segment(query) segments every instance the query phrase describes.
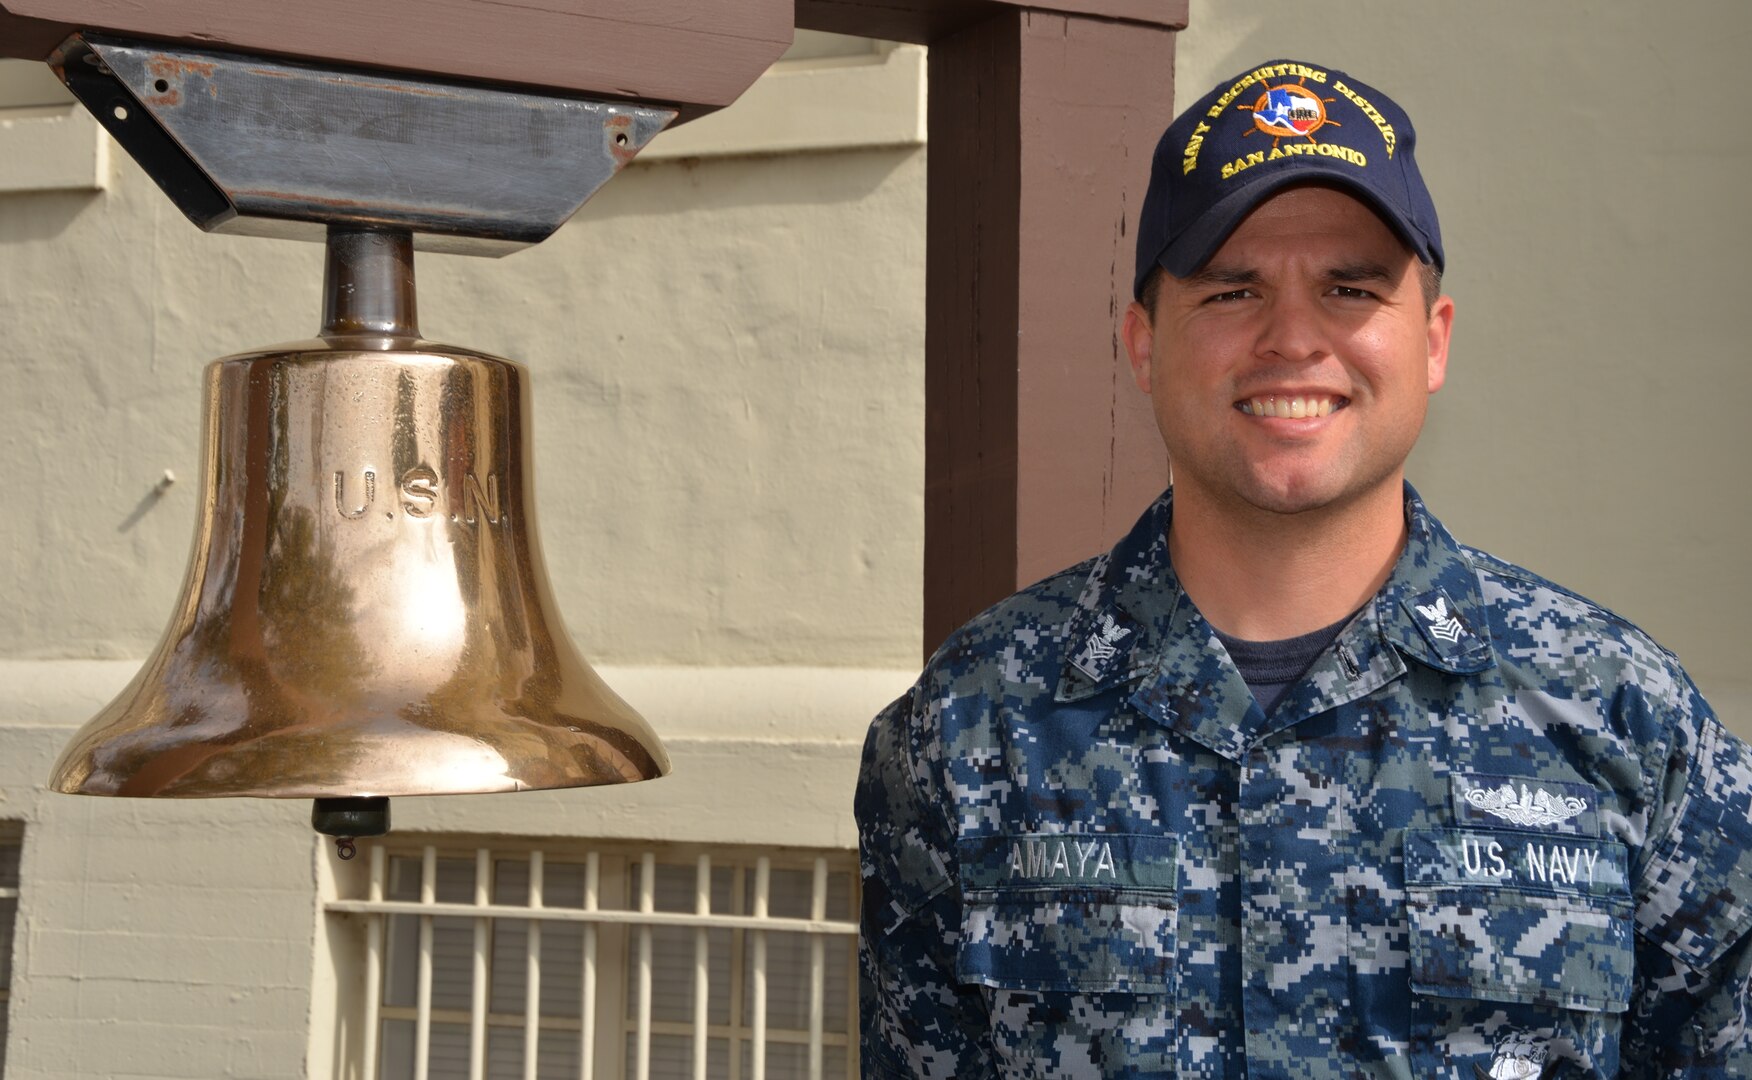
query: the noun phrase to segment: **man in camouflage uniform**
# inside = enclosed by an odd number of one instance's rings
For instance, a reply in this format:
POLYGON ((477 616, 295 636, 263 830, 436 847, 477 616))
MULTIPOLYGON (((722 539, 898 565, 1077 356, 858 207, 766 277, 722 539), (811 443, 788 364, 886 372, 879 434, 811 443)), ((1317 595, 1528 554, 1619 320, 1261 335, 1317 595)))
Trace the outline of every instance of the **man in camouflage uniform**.
POLYGON ((1273 61, 1216 87, 1163 135, 1140 222, 1136 296, 1122 329, 1140 388, 1150 394, 1173 466, 1174 485, 1109 553, 1025 589, 952 634, 912 689, 872 724, 856 800, 863 858, 862 1057, 865 1077, 1461 1077, 1752 1076, 1745 1026, 1752 937, 1752 754, 1720 724, 1672 655, 1616 615, 1524 570, 1458 544, 1403 482, 1403 464, 1445 370, 1453 303, 1438 293, 1443 256, 1434 208, 1416 169, 1411 122, 1385 95, 1321 65, 1273 61))

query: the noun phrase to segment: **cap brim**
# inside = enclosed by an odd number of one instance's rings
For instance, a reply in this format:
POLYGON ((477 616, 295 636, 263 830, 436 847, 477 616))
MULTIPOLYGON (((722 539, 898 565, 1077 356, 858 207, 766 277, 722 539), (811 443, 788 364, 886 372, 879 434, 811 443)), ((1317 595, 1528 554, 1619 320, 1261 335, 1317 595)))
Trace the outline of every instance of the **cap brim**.
POLYGON ((1254 179, 1222 198, 1165 248, 1156 262, 1170 274, 1183 279, 1203 267, 1243 221, 1261 202, 1288 187, 1313 184, 1339 188, 1369 206, 1423 263, 1437 262, 1431 241, 1410 223, 1405 213, 1383 201, 1376 192, 1341 170, 1351 168, 1318 160, 1300 162, 1298 168, 1277 170, 1254 179))

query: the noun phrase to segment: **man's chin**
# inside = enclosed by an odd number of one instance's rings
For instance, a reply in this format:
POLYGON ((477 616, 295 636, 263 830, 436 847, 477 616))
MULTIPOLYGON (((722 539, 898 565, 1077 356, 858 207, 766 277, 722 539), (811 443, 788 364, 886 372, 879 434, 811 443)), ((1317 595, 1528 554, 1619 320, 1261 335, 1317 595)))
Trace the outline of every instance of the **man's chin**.
POLYGON ((1287 477, 1259 478, 1237 493, 1242 500, 1257 511, 1277 516, 1290 517, 1342 510, 1361 501, 1381 487, 1381 483, 1365 485, 1347 485, 1329 477, 1287 477))
POLYGON ((1259 514, 1285 518, 1341 512, 1358 504, 1371 504, 1376 499, 1398 501, 1402 472, 1392 468, 1370 470, 1363 475, 1339 462, 1309 460, 1295 461, 1279 460, 1251 462, 1251 466, 1215 470, 1201 476, 1186 468, 1174 480, 1197 504, 1224 507, 1238 514, 1259 514))
POLYGON ((1335 500, 1328 496, 1302 492, 1261 492, 1242 496, 1244 500, 1256 510, 1275 515, 1287 517, 1317 512, 1329 508, 1335 500))

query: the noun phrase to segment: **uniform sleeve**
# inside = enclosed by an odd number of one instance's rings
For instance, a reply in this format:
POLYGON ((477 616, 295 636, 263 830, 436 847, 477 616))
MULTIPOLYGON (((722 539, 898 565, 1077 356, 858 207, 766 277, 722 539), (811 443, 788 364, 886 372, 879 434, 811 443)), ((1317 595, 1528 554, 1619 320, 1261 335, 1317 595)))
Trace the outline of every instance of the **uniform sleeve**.
POLYGON ((916 688, 876 717, 865 744, 855 801, 863 892, 860 943, 861 1060, 863 1076, 883 1080, 983 1077, 992 1074, 983 1001, 974 988, 959 986, 954 977, 954 956, 960 933, 959 890, 954 884, 951 834, 941 787, 919 766, 916 688))
POLYGON ((1748 1031, 1749 988, 1752 984, 1752 754, 1746 744, 1727 731, 1691 687, 1689 717, 1677 728, 1666 771, 1665 795, 1653 814, 1648 856, 1636 883, 1639 990, 1624 1042, 1627 1074, 1655 1078, 1752 1077, 1752 1038, 1748 1031))

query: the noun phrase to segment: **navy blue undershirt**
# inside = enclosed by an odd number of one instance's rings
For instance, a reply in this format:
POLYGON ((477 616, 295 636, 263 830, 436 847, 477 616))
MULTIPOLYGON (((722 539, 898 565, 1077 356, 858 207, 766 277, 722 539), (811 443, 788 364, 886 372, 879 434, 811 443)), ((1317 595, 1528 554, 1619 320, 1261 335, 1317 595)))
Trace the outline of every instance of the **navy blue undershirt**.
POLYGON ((1276 703, 1289 688, 1295 684, 1321 654, 1327 649, 1354 617, 1354 612, 1339 621, 1310 633, 1282 640, 1261 642, 1234 638, 1219 631, 1215 633, 1258 701, 1264 713, 1269 716, 1276 703))

